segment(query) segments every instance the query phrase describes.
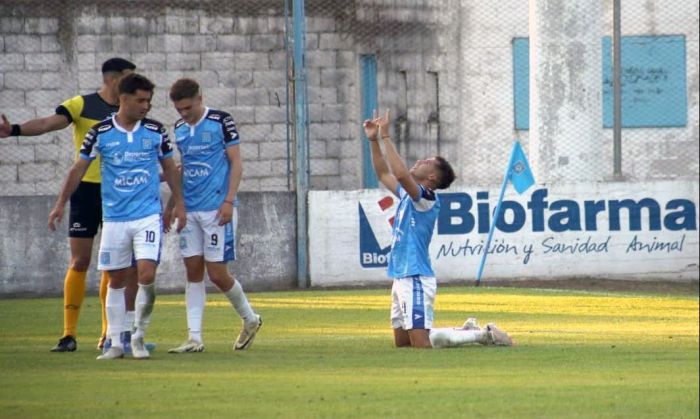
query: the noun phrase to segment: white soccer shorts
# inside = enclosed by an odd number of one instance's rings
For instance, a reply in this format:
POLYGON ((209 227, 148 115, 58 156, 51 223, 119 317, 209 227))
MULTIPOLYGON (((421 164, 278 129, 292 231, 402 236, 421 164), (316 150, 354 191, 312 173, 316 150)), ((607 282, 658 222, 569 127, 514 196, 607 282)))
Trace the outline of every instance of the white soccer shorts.
POLYGON ((152 260, 158 263, 160 258, 162 231, 162 222, 160 214, 155 214, 140 219, 122 222, 108 221, 103 222, 99 254, 98 269, 108 271, 126 268, 132 265, 132 258, 139 260, 152 260))
POLYGON ((187 212, 187 221, 186 226, 180 233, 180 247, 182 258, 203 255, 206 262, 226 262, 235 260, 235 231, 237 226, 238 216, 237 208, 234 208, 231 222, 222 226, 218 225, 219 221, 216 215, 218 210, 187 212))
POLYGON ((394 279, 392 289, 391 324, 394 329, 401 328, 405 330, 418 329, 431 329, 434 317, 434 304, 436 292, 436 279, 433 277, 428 277, 416 275, 407 277, 394 279))

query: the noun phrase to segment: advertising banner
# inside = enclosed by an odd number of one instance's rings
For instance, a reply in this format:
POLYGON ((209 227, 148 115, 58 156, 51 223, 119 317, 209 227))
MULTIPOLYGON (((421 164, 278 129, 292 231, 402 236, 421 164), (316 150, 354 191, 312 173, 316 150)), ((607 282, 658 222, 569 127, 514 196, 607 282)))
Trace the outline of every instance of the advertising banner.
MULTIPOLYGON (((698 183, 689 181, 662 181, 629 183, 586 183, 547 185, 535 185, 520 196, 510 189, 506 194, 490 248, 483 276, 484 282, 494 279, 556 279, 589 277, 632 280, 698 280, 699 276, 698 183)), ((362 285, 387 281, 386 268, 392 241, 392 224, 398 198, 384 189, 354 191, 314 191, 309 194, 309 242, 311 286, 362 285)), ((441 205, 430 248, 430 254, 437 279, 442 282, 473 280, 484 248, 498 193, 498 186, 459 189, 439 194, 441 205)))

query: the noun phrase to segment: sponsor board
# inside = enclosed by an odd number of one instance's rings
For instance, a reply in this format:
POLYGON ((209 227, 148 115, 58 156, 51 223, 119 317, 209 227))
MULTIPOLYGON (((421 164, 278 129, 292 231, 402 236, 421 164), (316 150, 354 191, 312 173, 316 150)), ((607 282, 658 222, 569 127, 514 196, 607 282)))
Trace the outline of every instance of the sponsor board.
MULTIPOLYGON (((439 194, 442 204, 430 246, 430 255, 438 281, 460 281, 474 279, 479 261, 484 251, 489 252, 483 279, 554 279, 574 277, 687 280, 698 279, 698 183, 686 181, 663 182, 609 183, 589 183, 535 186, 522 195, 507 192, 490 249, 484 248, 498 193, 498 186, 453 190, 439 194)), ((313 191, 309 197, 309 254, 311 283, 315 286, 367 283, 386 280, 386 266, 390 251, 392 218, 399 200, 385 190, 313 191)))

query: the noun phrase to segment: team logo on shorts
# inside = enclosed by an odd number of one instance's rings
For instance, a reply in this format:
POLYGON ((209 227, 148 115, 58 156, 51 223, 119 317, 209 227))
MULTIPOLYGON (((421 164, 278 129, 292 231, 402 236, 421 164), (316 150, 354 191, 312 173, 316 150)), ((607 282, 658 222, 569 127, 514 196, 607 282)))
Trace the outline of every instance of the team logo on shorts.
POLYGON ((393 218, 393 211, 395 207, 394 199, 390 196, 386 196, 378 201, 365 203, 358 202, 360 235, 360 263, 363 268, 375 268, 386 267, 388 264, 388 255, 391 248, 393 218))
POLYGON ((100 264, 105 265, 109 265, 110 263, 110 252, 105 251, 101 251, 99 256, 100 260, 100 264))
POLYGON ((187 241, 185 237, 180 237, 179 243, 180 249, 186 249, 187 247, 187 241))

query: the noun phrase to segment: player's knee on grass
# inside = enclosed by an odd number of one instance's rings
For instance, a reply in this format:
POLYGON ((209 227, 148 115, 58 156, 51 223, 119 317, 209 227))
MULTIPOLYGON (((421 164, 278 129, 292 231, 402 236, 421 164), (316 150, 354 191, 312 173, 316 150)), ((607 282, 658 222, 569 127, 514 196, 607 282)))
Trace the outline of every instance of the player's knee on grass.
POLYGON ((413 329, 408 331, 408 335, 409 335, 412 347, 419 348, 432 348, 432 345, 430 341, 429 334, 429 329, 413 329))
POLYGON ((407 332, 401 328, 394 328, 394 339, 395 347, 399 348, 402 347, 411 347, 411 342, 407 332))

